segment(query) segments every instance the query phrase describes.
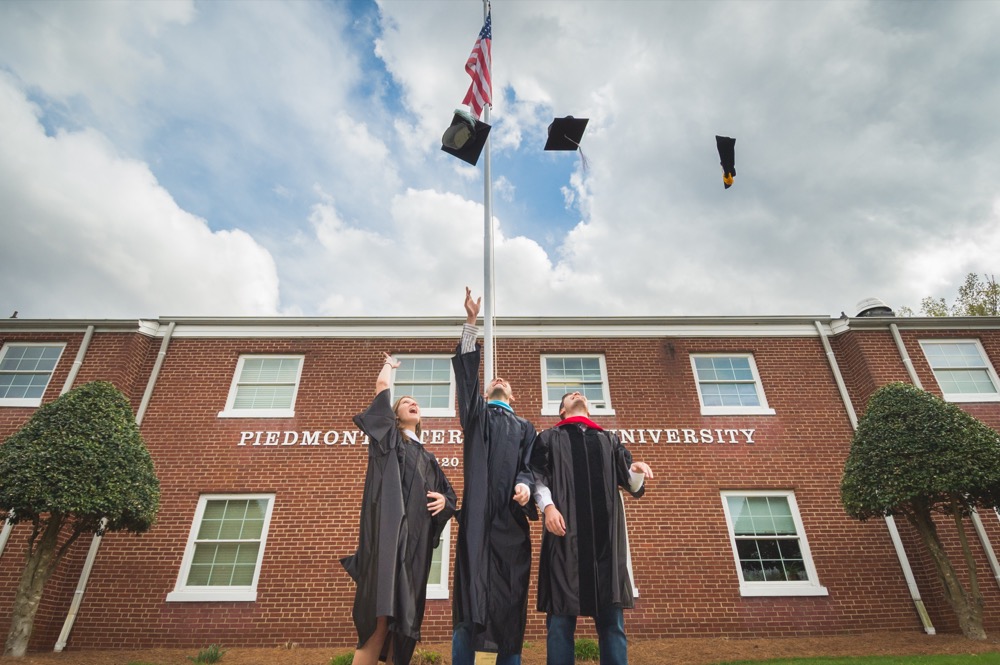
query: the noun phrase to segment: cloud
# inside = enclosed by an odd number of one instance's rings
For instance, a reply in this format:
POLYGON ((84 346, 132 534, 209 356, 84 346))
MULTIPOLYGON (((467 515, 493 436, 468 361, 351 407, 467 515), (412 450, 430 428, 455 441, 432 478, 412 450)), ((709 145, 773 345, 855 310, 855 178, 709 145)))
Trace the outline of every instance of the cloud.
POLYGON ((0 140, 6 148, 0 152, 0 205, 4 210, 5 228, 0 275, 6 287, 0 296, 0 309, 18 309, 22 317, 74 316, 91 318, 148 316, 166 313, 193 315, 249 314, 272 315, 278 312, 276 267, 269 253, 241 230, 212 232, 202 220, 180 209, 143 163, 120 157, 104 136, 90 129, 47 136, 37 118, 38 112, 8 75, 0 75, 0 140))
MULTIPOLYGON (((494 108, 491 133, 497 311, 502 315, 834 314, 869 296, 911 306, 971 272, 991 271, 996 223, 999 83, 994 71, 1000 49, 990 29, 1000 18, 998 3, 588 3, 554 1, 494 6, 494 108), (589 168, 577 156, 541 152, 548 122, 564 114, 591 118, 583 143, 589 168), (724 191, 713 135, 736 136, 737 184, 724 191)), ((143 274, 149 241, 193 262, 208 248, 244 268, 262 264, 257 287, 226 286, 260 299, 226 298, 226 312, 343 315, 460 314, 461 287, 483 288, 483 172, 440 152, 440 136, 470 83, 463 66, 483 20, 476 3, 382 0, 376 6, 355 3, 210 3, 101 3, 85 17, 74 3, 3 3, 0 7, 0 64, 16 97, 5 112, 26 114, 26 154, 0 156, 20 187, 1 184, 5 205, 57 232, 18 231, 18 245, 37 277, 21 262, 15 291, 35 294, 35 284, 56 284, 63 259, 50 236, 68 232, 79 254, 106 258, 80 267, 80 284, 143 274), (113 221, 121 211, 158 221, 135 229, 113 221), (86 228, 114 228, 117 240, 107 242, 86 228), (182 229, 163 239, 145 227, 182 229)), ((117 312, 205 312, 208 295, 158 279, 156 272, 123 286, 117 312)), ((78 300, 48 295, 47 314, 86 314, 78 300)))

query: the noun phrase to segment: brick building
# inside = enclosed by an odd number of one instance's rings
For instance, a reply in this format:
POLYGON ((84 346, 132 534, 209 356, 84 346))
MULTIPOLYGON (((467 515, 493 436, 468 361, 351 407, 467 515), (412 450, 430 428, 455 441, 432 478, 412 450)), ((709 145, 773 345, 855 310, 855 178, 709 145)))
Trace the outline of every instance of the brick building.
MULTIPOLYGON (((876 629, 949 632, 958 631, 926 553, 908 523, 877 520, 860 523, 846 517, 839 502, 839 483, 857 415, 878 385, 904 380, 950 399, 994 428, 1000 428, 1000 318, 788 317, 705 318, 513 318, 497 321, 496 373, 512 381, 518 413, 542 429, 555 423, 558 398, 570 386, 588 393, 596 422, 617 431, 638 459, 649 463, 656 474, 642 500, 625 499, 637 606, 625 616, 630 638, 701 636, 762 637, 861 632, 876 629)), ((18 429, 40 404, 93 379, 112 381, 129 396, 161 482, 161 509, 155 527, 144 535, 109 534, 76 542, 48 585, 36 621, 31 649, 178 646, 350 645, 356 640, 349 614, 355 588, 337 561, 355 548, 367 445, 350 420, 368 404, 384 350, 402 359, 395 389, 417 396, 423 409, 424 437, 460 493, 462 459, 450 358, 460 333, 460 319, 174 318, 157 320, 0 320, 0 441, 18 429)), ((988 631, 1000 628, 1000 571, 990 543, 1000 541, 1000 519, 991 511, 972 520, 988 631)), ((449 640, 453 522, 437 552, 424 627, 424 641, 449 640)), ((6 525, 0 535, 0 625, 7 626, 29 527, 6 525)), ((534 611, 532 587, 527 640, 544 634, 543 616, 534 611)), ((941 524, 942 534, 956 548, 955 528, 941 524)), ((532 542, 540 543, 540 524, 535 523, 532 542)))

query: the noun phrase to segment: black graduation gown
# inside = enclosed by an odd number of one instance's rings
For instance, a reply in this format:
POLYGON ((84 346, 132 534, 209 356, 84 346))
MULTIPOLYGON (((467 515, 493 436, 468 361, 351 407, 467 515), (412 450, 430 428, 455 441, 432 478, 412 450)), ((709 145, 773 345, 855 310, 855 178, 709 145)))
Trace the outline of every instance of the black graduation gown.
POLYGON ((521 654, 527 611, 527 594, 531 562, 531 548, 528 518, 537 519, 537 509, 531 500, 524 508, 512 499, 515 485, 520 481, 532 488, 532 478, 527 463, 536 432, 532 424, 500 406, 488 406, 483 397, 479 377, 481 349, 468 353, 457 352, 453 359, 461 423, 463 428, 463 496, 459 519, 454 580, 453 621, 455 626, 464 623, 473 624, 473 647, 477 650, 496 650, 502 655, 521 654))
POLYGON ((355 417, 354 422, 369 438, 369 455, 360 516, 359 544, 356 552, 340 561, 357 584, 353 613, 360 648, 374 633, 378 616, 388 616, 389 634, 386 645, 392 640, 394 662, 403 665, 408 664, 420 635, 432 553, 447 522, 456 510, 457 498, 433 455, 397 430, 388 389, 379 393, 365 412, 355 417), (446 497, 446 508, 433 517, 427 509, 427 491, 437 491, 446 497))
POLYGON ((636 498, 643 496, 645 485, 633 493, 629 488, 629 469, 632 463, 631 455, 615 434, 570 423, 540 432, 533 448, 530 465, 536 481, 550 488, 555 506, 565 518, 567 534, 562 537, 543 531, 539 568, 537 610, 551 614, 594 617, 599 607, 609 605, 631 608, 634 604, 631 581, 627 568, 627 551, 624 512, 618 488, 622 488, 636 498))

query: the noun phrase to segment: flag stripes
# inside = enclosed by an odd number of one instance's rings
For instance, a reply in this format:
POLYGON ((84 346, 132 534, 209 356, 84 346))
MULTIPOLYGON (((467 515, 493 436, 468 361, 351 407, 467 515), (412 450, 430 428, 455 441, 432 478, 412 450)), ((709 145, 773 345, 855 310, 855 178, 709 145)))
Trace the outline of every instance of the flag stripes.
POLYGON ((491 61, 491 45, 492 33, 491 8, 487 13, 485 22, 474 47, 466 63, 465 68, 472 80, 463 102, 471 107, 474 117, 479 118, 484 107, 492 104, 491 61))

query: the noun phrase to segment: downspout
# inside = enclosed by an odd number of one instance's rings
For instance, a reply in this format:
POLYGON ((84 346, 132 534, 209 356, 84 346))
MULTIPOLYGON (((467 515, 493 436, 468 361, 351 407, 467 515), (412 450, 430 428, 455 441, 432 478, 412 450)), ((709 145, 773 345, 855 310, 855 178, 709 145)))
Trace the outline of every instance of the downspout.
POLYGON ((80 347, 61 390, 60 395, 64 394, 70 390, 78 374, 90 345, 95 329, 95 325, 89 325, 86 330, 85 334, 80 347))
MULTIPOLYGON (((60 396, 69 391, 78 373, 88 349, 95 329, 95 325, 89 325, 86 330, 78 352, 62 388, 60 392, 60 396)), ((4 520, 3 526, 0 530, 0 557, 2 557, 13 527, 12 521, 9 518, 4 520)))
MULTIPOLYGON (((906 581, 909 592, 926 634, 935 635, 936 631, 922 600, 893 516, 886 516, 885 520, 887 528, 906 581)), ((815 321, 815 326, 818 332, 839 392, 853 430, 857 431, 858 419, 831 346, 826 332, 820 321, 815 321)))
MULTIPOLYGON (((58 639, 54 648, 54 652, 61 652, 66 646, 74 623, 78 613, 103 535, 106 519, 104 519, 98 532, 94 534, 72 601, 69 611, 58 639)), ((169 345, 176 324, 173 320, 168 326, 150 376, 136 416, 136 424, 141 427, 142 420, 149 403, 169 345)))
MULTIPOLYGON (((974 508, 971 512, 971 519, 990 566, 992 572, 995 579, 1000 587, 1000 564, 987 534, 981 518, 974 508)), ((891 323, 890 328, 899 353, 912 383, 917 387, 923 389, 922 383, 916 372, 910 357, 901 337, 897 324, 891 323)))

